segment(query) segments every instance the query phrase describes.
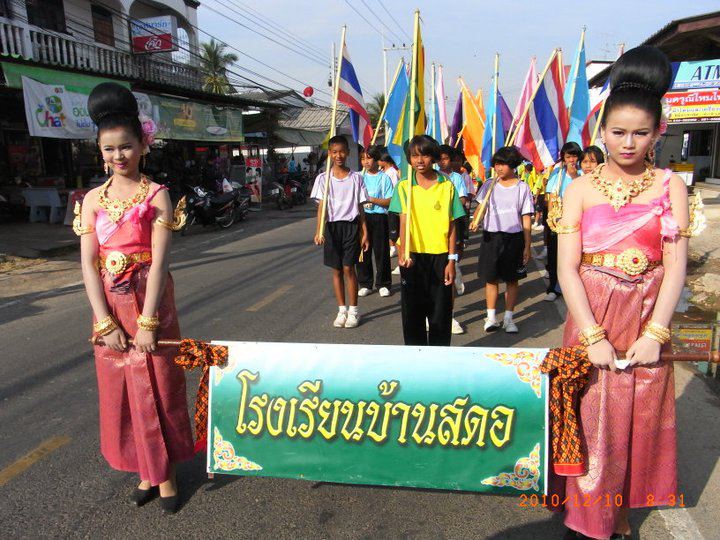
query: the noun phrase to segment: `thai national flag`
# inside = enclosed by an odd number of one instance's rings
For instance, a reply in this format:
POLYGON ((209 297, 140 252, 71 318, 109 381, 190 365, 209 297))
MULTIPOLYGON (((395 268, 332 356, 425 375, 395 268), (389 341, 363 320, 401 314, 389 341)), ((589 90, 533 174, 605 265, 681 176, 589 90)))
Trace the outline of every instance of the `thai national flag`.
POLYGON ((610 91, 609 84, 609 77, 599 94, 595 94, 591 90, 591 97, 592 107, 583 127, 582 136, 583 144, 584 148, 591 144, 592 135, 593 135, 602 105, 609 95, 610 91))
POLYGON ((555 163, 559 156, 559 151, 566 138, 569 125, 567 111, 563 97, 564 89, 560 63, 556 50, 551 66, 540 83, 527 115, 523 122, 518 128, 518 134, 515 141, 515 145, 521 148, 526 156, 531 157, 536 170, 541 170, 555 163))
POLYGON ((367 111, 365 107, 362 91, 346 46, 344 43, 340 73, 340 78, 338 92, 338 101, 347 106, 350 110, 350 117, 354 140, 360 144, 365 148, 369 148, 373 135, 373 131, 367 111))

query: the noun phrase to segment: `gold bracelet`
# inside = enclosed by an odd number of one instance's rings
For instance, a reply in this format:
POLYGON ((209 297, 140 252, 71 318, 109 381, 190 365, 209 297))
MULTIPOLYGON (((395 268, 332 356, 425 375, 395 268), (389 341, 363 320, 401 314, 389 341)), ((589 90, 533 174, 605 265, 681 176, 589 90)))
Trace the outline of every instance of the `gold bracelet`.
POLYGON ((667 343, 671 340, 671 333, 670 329, 658 323, 651 321, 646 326, 643 332, 643 335, 663 345, 667 343))
POLYGON ((141 314, 137 319, 137 324, 140 329, 148 331, 154 331, 158 329, 160 325, 159 317, 156 316, 152 317, 148 317, 141 314))
POLYGON ((107 335, 119 327, 111 315, 108 316, 96 322, 93 326, 93 333, 99 336, 103 336, 107 335))
POLYGON ((599 324, 595 324, 591 326, 581 330, 579 333, 579 339, 582 345, 588 347, 605 339, 606 339, 606 332, 599 324))

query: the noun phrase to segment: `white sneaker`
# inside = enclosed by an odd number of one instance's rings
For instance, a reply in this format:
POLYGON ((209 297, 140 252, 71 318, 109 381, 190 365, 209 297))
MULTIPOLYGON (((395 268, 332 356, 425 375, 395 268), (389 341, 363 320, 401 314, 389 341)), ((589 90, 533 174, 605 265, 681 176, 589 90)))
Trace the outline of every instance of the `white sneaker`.
POLYGON ((347 328, 354 328, 358 326, 360 321, 360 314, 358 313, 348 312, 347 318, 344 327, 347 328))
POLYGON ((369 295, 372 291, 373 290, 365 287, 359 289, 358 294, 359 297, 364 297, 369 295))
POLYGON ((532 230, 537 231, 542 231, 544 230, 544 226, 541 224, 536 224, 532 225, 532 230))
POLYGON ((547 257, 547 249, 548 248, 544 247, 543 248, 540 253, 540 254, 537 255, 536 258, 541 259, 546 259, 547 257))
POLYGON ((380 297, 388 297, 391 295, 390 290, 386 287, 381 287, 378 292, 380 297))
POLYGON ((390 247, 390 257, 392 257, 396 256, 397 252, 396 246, 392 245, 390 247))
POLYGON ((500 328, 501 324, 496 320, 494 319, 490 319, 486 317, 485 320, 484 326, 484 330, 487 332, 491 332, 496 330, 500 328))
POLYGON ((465 332, 464 330, 458 321, 454 318, 453 317, 452 322, 451 333, 455 335, 462 334, 465 332))
POLYGON ((345 312, 338 312, 337 316, 333 323, 333 326, 337 328, 341 328, 345 327, 346 322, 347 318, 347 313, 345 312))
POLYGON ((506 333, 518 333, 518 329, 516 325, 512 319, 505 319, 503 322, 503 327, 506 333))
POLYGON ((455 282, 454 284, 456 289, 457 295, 463 295, 465 291, 465 287, 461 270, 459 265, 456 264, 456 271, 455 282))
POLYGON ((540 271, 540 276, 543 278, 549 278, 549 272, 546 270, 544 269, 540 271))
POLYGON ((551 302, 555 301, 557 298, 557 294, 553 292, 550 292, 546 294, 544 298, 544 301, 551 302))
POLYGON ((390 273, 393 275, 400 275, 400 267, 398 266, 390 273))

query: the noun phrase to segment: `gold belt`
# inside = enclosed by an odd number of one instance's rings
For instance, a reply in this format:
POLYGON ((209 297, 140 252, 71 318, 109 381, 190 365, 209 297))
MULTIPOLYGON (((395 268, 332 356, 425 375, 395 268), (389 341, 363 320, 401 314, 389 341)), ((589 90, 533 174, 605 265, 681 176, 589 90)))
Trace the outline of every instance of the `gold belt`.
POLYGON ((127 254, 117 251, 112 251, 105 257, 101 256, 98 261, 98 268, 107 270, 110 274, 117 275, 122 274, 125 270, 134 264, 138 263, 151 261, 152 256, 150 252, 142 252, 127 254))
POLYGON ((637 248, 629 248, 619 254, 607 253, 583 253, 581 260, 582 264, 612 268, 618 269, 630 276, 636 276, 661 265, 662 261, 649 261, 644 252, 637 248))

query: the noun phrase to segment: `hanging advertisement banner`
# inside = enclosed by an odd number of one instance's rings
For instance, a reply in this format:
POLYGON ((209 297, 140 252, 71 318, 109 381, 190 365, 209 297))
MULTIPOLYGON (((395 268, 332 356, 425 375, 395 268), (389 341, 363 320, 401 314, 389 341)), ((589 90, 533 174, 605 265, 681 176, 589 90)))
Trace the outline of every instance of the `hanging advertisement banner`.
POLYGON ((676 90, 710 88, 716 88, 720 87, 720 59, 708 60, 680 62, 672 62, 673 76, 672 90, 676 90))
POLYGON ((539 370, 548 349, 430 347, 234 342, 213 342, 228 347, 228 366, 211 368, 208 436, 207 469, 210 473, 281 477, 319 481, 517 494, 546 493, 547 465, 547 376, 539 370))
POLYGON ((709 122, 716 122, 720 121, 720 90, 716 89, 708 89, 706 90, 673 91, 666 93, 665 98, 670 108, 670 113, 668 117, 668 123, 709 122))
POLYGON ((132 48, 133 53, 142 54, 174 51, 178 50, 177 29, 177 21, 175 16, 166 15, 135 20, 130 21, 132 48))

